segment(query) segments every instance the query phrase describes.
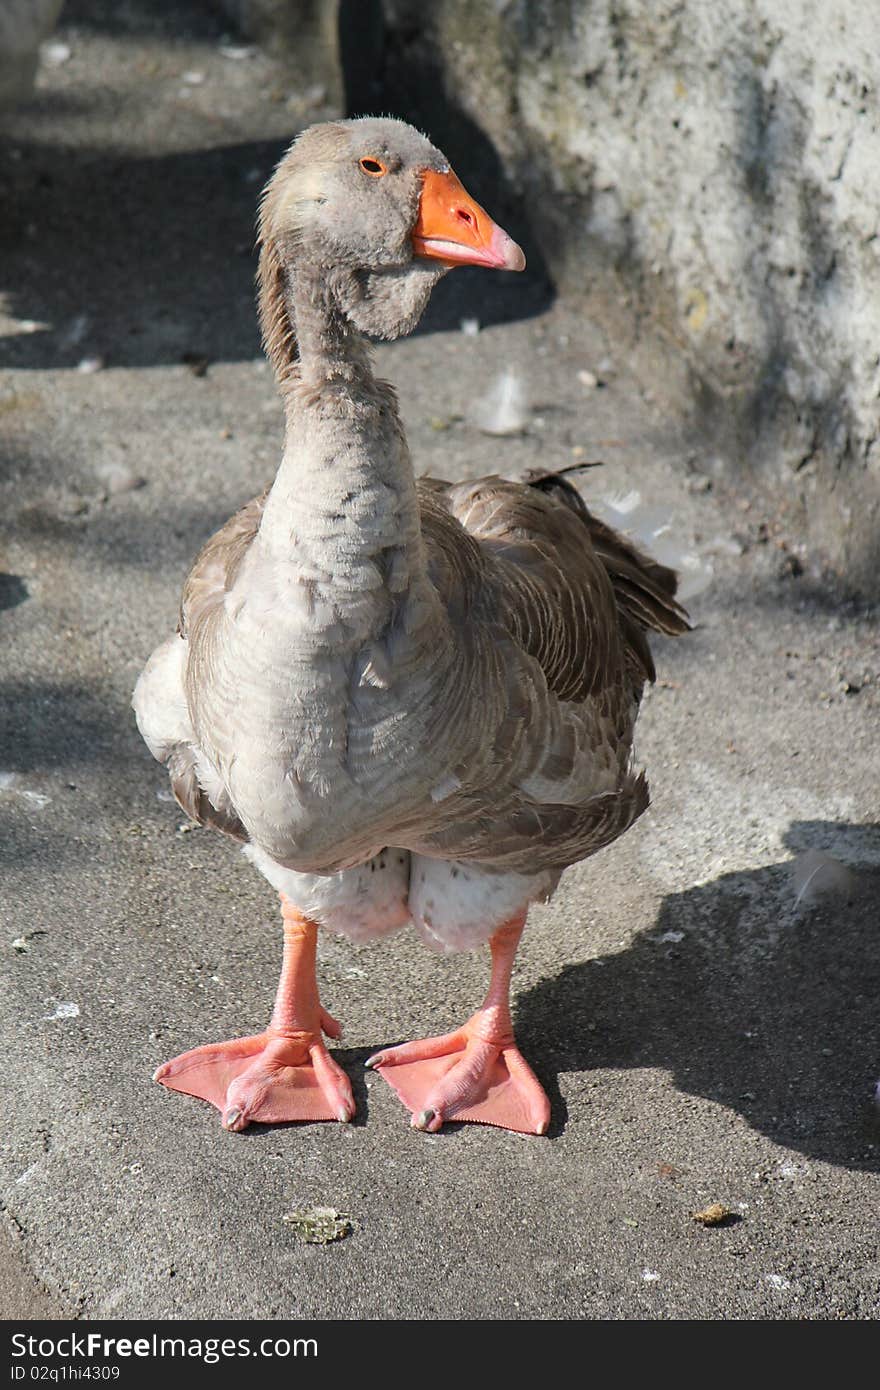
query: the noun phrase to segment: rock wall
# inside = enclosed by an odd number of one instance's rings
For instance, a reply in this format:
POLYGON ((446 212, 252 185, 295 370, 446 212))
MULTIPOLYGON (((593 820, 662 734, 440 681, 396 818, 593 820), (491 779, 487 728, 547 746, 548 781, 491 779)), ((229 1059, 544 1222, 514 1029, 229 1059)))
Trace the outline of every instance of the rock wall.
POLYGON ((511 181, 525 198, 538 240, 561 289, 585 289, 611 267, 623 278, 636 306, 688 365, 687 406, 707 445, 785 500, 806 542, 820 548, 837 570, 861 588, 880 590, 880 115, 880 6, 860 0, 477 0, 383 0, 385 37, 380 86, 387 92, 404 87, 430 120, 430 105, 459 108, 493 143, 511 181))

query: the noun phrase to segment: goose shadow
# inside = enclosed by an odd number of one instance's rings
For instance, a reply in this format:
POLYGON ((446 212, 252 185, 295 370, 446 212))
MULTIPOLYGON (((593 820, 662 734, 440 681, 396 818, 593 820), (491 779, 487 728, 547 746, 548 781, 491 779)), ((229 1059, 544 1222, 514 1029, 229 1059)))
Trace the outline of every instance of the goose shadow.
POLYGON ((652 930, 643 932, 627 950, 569 967, 519 997, 516 1031, 553 1096, 559 1072, 627 1068, 665 1068, 681 1090, 738 1111, 754 1128, 782 1146, 843 1167, 875 1172, 880 1168, 880 1110, 873 1096, 880 1060, 880 1020, 876 1006, 880 982, 880 826, 806 821, 792 823, 784 841, 794 856, 818 848, 856 872, 851 893, 836 892, 796 906, 791 860, 747 872, 731 873, 665 898, 652 930))

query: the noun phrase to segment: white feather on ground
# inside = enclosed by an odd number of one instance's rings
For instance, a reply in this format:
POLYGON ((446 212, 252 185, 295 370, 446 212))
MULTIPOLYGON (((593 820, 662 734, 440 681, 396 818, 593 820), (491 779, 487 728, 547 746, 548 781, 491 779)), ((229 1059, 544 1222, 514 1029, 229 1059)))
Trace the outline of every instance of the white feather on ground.
POLYGON ((667 509, 643 503, 640 492, 634 490, 625 495, 602 499, 588 499, 588 506, 602 521, 620 531, 650 553, 658 562, 674 569, 679 577, 678 599, 686 603, 707 588, 713 577, 713 568, 694 547, 685 545, 675 538, 673 519, 667 509))
POLYGON ((486 394, 473 411, 473 423, 484 433, 495 436, 510 436, 523 433, 529 421, 530 413, 525 385, 520 375, 513 368, 507 367, 495 378, 486 394))
POLYGON ((800 854, 792 863, 792 875, 795 894, 795 907, 812 904, 823 898, 836 897, 850 899, 854 897, 861 882, 857 873, 828 854, 814 849, 800 854))

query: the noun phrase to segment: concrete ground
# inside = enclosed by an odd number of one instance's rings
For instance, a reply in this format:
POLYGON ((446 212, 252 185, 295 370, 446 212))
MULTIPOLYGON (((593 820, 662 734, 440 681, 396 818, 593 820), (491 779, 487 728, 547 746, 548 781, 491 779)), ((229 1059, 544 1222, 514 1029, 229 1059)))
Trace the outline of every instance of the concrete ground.
POLYGON ((671 522, 670 537, 714 572, 691 606, 697 630, 683 641, 656 643, 660 680, 644 704, 639 749, 652 781, 653 808, 616 846, 566 874, 554 902, 534 913, 518 958, 515 988, 518 1037, 553 1100, 550 1137, 531 1139, 470 1125, 419 1135, 387 1085, 362 1070, 371 1049, 461 1022, 482 996, 484 957, 434 958, 407 932, 369 948, 326 937, 318 949, 322 997, 346 1029, 338 1052, 360 1104, 357 1122, 224 1132, 213 1109, 151 1084, 153 1067, 186 1046, 263 1027, 277 982, 281 932, 273 894, 228 841, 187 824, 134 728, 129 692, 151 648, 171 629, 187 564, 210 531, 270 478, 279 455, 280 411, 259 347, 252 300, 253 215, 260 186, 297 125, 330 115, 317 91, 289 92, 280 69, 260 52, 223 51, 221 24, 186 4, 166 23, 138 4, 102 5, 70 3, 58 35, 70 55, 42 69, 36 101, 7 119, 0 180, 4 208, 0 409, 0 859, 0 1030, 8 1096, 1 1154, 0 1315, 73 1317, 866 1319, 880 1314, 876 1223, 880 1126, 872 1093, 880 1070, 878 752, 880 645, 874 614, 830 597, 770 506, 744 495, 708 441, 683 438, 659 376, 641 380, 628 364, 646 355, 597 327, 588 302, 552 302, 542 282, 459 271, 441 287, 424 332, 376 352, 382 369, 398 386, 417 469, 454 477, 603 458, 582 483, 588 499, 637 492, 671 522), (470 422, 492 381, 507 366, 517 370, 531 401, 525 434, 488 438, 470 422), (289 1213, 329 1206, 349 1219, 347 1236, 328 1245, 304 1243, 289 1213), (725 1225, 704 1228, 692 1215, 716 1202, 730 1209, 725 1225), (460 331, 462 316, 481 320, 477 336, 460 331), (798 902, 799 880, 819 870, 798 902))

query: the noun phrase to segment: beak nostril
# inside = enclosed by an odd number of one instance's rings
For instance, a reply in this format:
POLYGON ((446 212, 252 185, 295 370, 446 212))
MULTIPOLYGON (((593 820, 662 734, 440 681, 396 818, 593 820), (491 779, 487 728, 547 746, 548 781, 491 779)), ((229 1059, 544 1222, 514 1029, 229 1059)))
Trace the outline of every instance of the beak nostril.
POLYGON ((463 208, 456 209, 456 216, 462 221, 469 225, 473 224, 474 220, 473 216, 470 212, 463 208))

